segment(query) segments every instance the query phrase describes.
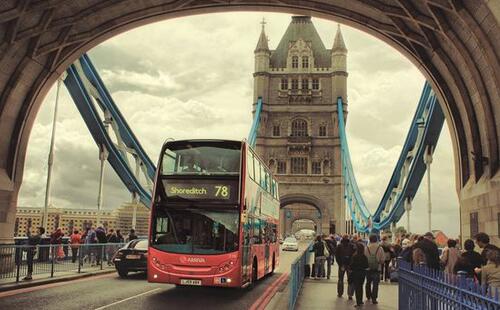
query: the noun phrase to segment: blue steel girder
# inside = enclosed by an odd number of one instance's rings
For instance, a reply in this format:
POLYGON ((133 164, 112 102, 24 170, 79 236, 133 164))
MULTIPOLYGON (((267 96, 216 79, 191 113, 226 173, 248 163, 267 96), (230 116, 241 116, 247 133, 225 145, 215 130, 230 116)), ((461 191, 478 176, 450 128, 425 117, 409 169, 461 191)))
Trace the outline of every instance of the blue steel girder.
MULTIPOLYGON (((145 206, 149 207, 151 202, 151 193, 142 186, 131 169, 131 168, 124 152, 117 147, 111 138, 93 102, 93 96, 89 93, 92 91, 84 81, 85 77, 82 76, 77 68, 77 64, 72 64, 67 70, 67 75, 64 82, 73 100, 84 120, 94 140, 99 147, 104 147, 109 154, 107 159, 110 164, 129 191, 138 195, 140 200, 145 206)), ((97 100, 99 105, 102 105, 103 101, 97 100)))
POLYGON ((343 114, 343 106, 342 99, 338 97, 337 106, 339 118, 339 126, 342 154, 341 162, 343 167, 345 188, 345 199, 357 230, 360 232, 379 231, 389 227, 391 223, 396 223, 401 218, 405 211, 404 202, 414 198, 426 170, 424 159, 426 149, 430 147, 431 153, 435 150, 444 121, 444 115, 434 93, 428 83, 425 83, 423 90, 403 148, 383 197, 373 216, 368 210, 357 185, 352 165, 348 146, 343 114))
POLYGON ((256 144, 257 136, 260 123, 260 118, 262 110, 262 98, 258 96, 255 113, 251 129, 250 130, 248 138, 248 142, 251 148, 255 148, 256 144))

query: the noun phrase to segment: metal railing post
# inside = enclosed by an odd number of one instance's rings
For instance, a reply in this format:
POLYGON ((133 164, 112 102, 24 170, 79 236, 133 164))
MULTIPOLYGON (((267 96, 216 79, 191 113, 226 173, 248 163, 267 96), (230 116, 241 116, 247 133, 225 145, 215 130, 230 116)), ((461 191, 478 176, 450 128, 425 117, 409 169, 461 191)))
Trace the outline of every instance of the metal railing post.
POLYGON ((101 253, 100 266, 100 270, 103 270, 104 253, 104 249, 105 245, 101 245, 99 246, 101 249, 101 253))
POLYGON ((51 253, 51 277, 50 275, 51 279, 54 275, 54 269, 55 265, 54 267, 55 261, 55 253, 53 245, 49 245, 49 250, 51 253))
POLYGON ((78 250, 78 262, 77 260, 78 268, 78 273, 81 273, 82 258, 82 254, 83 248, 81 245, 79 245, 78 250))
MULTIPOLYGON (((21 257, 21 259, 17 259, 17 256, 15 260, 16 266, 16 282, 19 282, 20 274, 20 267, 22 258, 22 254, 21 257)), ((16 256, 17 254, 17 249, 14 249, 14 252, 16 256)), ((22 252, 22 247, 21 250, 22 252)))

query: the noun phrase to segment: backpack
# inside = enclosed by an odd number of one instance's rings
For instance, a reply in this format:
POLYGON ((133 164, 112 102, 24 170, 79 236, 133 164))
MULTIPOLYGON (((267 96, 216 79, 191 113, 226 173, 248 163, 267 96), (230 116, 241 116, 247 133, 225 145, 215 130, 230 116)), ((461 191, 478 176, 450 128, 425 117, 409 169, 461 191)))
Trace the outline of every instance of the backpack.
POLYGON ((379 249, 381 249, 380 245, 377 249, 374 254, 371 254, 369 247, 367 247, 368 253, 369 254, 367 257, 369 270, 374 270, 374 271, 379 269, 379 263, 377 259, 377 254, 379 249))

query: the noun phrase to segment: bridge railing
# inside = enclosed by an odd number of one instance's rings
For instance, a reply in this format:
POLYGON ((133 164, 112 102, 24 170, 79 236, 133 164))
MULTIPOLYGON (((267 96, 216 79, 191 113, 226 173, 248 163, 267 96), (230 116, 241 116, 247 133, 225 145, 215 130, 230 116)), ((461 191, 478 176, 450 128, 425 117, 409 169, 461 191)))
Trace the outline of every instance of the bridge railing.
POLYGON ((42 275, 42 277, 53 277, 59 273, 78 273, 95 270, 101 270, 115 266, 111 264, 111 259, 115 252, 125 244, 123 243, 107 243, 105 244, 81 244, 72 248, 69 244, 57 244, 30 246, 28 245, 0 245, 0 285, 12 282, 18 282, 28 274, 29 266, 32 263, 32 275, 42 275))
POLYGON ((305 267, 309 262, 310 253, 309 251, 311 247, 312 243, 309 243, 304 252, 297 258, 295 260, 291 265, 291 270, 289 280, 289 298, 288 309, 293 310, 295 306, 296 301, 304 280, 305 278, 305 267))
POLYGON ((499 293, 498 289, 481 285, 472 279, 459 275, 447 274, 442 271, 434 270, 424 266, 413 266, 409 263, 405 261, 399 260, 399 305, 398 309, 405 310, 410 309, 414 310, 441 309, 500 309, 499 293))

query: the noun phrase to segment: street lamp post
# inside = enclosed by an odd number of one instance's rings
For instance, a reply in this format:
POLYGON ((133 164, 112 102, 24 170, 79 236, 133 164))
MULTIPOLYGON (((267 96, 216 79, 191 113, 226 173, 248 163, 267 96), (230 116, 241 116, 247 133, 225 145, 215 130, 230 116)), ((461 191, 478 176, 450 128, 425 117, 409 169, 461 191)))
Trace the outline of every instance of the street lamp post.
POLYGON ((433 146, 427 146, 424 157, 424 163, 426 164, 427 174, 427 182, 428 204, 428 231, 432 231, 431 212, 432 212, 431 191, 431 164, 433 160, 432 154, 433 150, 433 146))
POLYGON ((58 108, 60 87, 62 81, 62 77, 60 77, 57 82, 56 95, 54 110, 52 128, 51 139, 48 157, 48 166, 46 187, 43 216, 42 221, 42 226, 47 232, 48 226, 48 209, 50 202, 51 186, 52 166, 53 168, 54 154, 55 141, 56 125, 58 108))

